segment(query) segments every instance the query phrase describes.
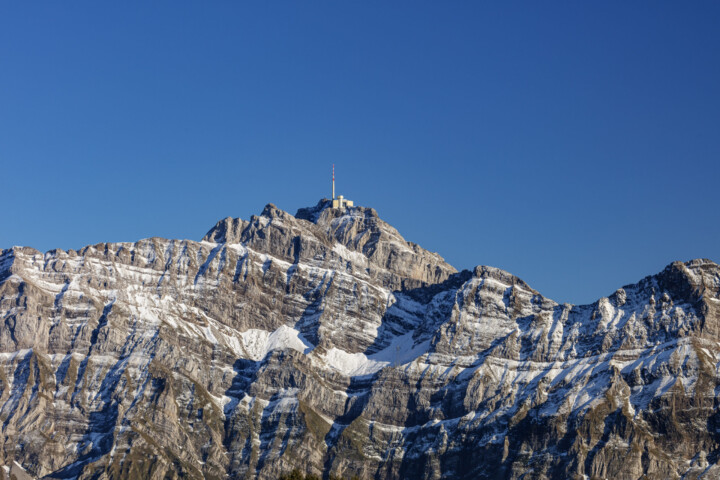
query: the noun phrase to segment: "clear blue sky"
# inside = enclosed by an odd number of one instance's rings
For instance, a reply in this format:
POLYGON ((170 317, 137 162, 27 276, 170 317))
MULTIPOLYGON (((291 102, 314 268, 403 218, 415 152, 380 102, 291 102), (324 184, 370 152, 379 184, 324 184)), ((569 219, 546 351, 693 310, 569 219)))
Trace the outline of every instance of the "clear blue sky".
POLYGON ((0 246, 27 245, 41 250, 74 248, 105 241, 131 241, 152 236, 198 239, 221 217, 250 217, 271 202, 292 213, 330 194, 330 166, 336 163, 339 193, 376 210, 408 239, 439 253, 459 269, 485 264, 507 269, 558 302, 588 303, 675 261, 704 257, 720 262, 720 27, 719 1, 551 2, 337 2, 50 2, 0 3, 0 171, 3 197, 0 246))

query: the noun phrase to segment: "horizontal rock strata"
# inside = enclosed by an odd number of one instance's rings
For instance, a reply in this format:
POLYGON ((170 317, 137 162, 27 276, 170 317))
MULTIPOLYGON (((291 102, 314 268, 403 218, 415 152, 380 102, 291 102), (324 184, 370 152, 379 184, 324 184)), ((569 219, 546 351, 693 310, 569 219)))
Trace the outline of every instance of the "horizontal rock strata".
POLYGON ((333 209, 323 202, 292 215, 271 205, 248 221, 229 218, 217 223, 200 242, 152 238, 133 243, 98 244, 78 250, 41 252, 21 246, 0 251, 0 418, 3 438, 0 465, 18 463, 37 478, 273 478, 294 469, 313 474, 376 479, 719 478, 720 433, 720 268, 708 259, 675 264, 590 305, 559 304, 544 297, 515 276, 489 266, 458 272, 439 256, 409 242, 368 208, 333 209))

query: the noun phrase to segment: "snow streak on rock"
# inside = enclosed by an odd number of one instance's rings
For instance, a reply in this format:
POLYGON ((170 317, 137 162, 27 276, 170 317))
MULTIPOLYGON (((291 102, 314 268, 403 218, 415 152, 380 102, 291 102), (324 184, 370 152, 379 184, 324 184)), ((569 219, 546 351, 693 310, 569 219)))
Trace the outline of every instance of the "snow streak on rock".
POLYGON ((674 264, 591 305, 557 304, 507 272, 484 266, 459 273, 439 256, 405 240, 370 208, 354 207, 340 212, 323 201, 292 216, 271 205, 249 220, 222 219, 200 242, 151 238, 134 243, 100 244, 73 251, 40 252, 18 247, 0 252, 0 417, 4 436, 3 475, 22 465, 32 476, 54 478, 273 478, 295 467, 311 473, 382 478, 717 478, 720 452, 720 371, 720 268, 706 259, 674 264))

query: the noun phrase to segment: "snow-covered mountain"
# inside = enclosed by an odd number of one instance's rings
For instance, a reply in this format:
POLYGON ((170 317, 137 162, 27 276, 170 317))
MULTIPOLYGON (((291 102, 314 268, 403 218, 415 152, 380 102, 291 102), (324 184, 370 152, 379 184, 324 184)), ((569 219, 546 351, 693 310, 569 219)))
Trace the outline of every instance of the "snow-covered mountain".
POLYGON ((460 273, 435 254, 409 242, 368 208, 331 209, 325 200, 292 216, 270 205, 248 221, 228 218, 217 223, 200 242, 152 238, 133 243, 98 244, 78 250, 41 252, 19 246, 0 252, 0 412, 3 439, 0 464, 12 466, 15 460, 33 476, 52 478, 249 478, 272 479, 295 468, 309 473, 370 479, 587 478, 720 478, 720 268, 708 259, 677 263, 590 305, 557 304, 509 273, 485 265, 460 273))

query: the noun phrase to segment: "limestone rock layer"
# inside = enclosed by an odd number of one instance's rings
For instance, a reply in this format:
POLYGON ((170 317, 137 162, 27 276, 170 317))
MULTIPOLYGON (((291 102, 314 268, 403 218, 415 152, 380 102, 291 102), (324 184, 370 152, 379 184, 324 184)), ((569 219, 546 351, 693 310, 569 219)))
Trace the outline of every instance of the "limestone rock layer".
POLYGON ((39 478, 117 479, 122 478, 272 479, 294 469, 324 477, 331 475, 369 479, 565 479, 716 478, 720 477, 720 268, 708 259, 675 264, 590 305, 557 304, 511 274, 485 265, 459 273, 439 256, 407 241, 370 208, 331 209, 325 201, 292 215, 271 205, 248 221, 229 218, 218 222, 200 242, 152 238, 133 243, 97 244, 80 250, 40 252, 22 246, 0 251, 0 421, 2 425, 1 474, 10 476, 10 466, 39 478))

